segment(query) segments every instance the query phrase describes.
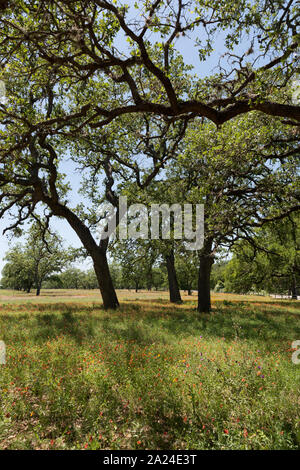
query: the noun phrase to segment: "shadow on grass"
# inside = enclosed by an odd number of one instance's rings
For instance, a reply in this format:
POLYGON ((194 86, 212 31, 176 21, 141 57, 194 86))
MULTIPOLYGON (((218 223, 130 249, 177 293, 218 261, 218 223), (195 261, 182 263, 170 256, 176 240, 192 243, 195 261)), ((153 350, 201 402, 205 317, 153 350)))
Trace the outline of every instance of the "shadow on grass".
POLYGON ((63 334, 64 335, 73 338, 77 344, 81 344, 87 337, 91 339, 94 335, 94 326, 88 314, 75 316, 73 310, 66 310, 59 314, 55 315, 47 314, 36 314, 37 333, 34 337, 40 341, 47 340, 63 334))
MULTIPOLYGON (((71 337, 79 344, 88 339, 103 333, 109 335, 112 340, 132 341, 140 345, 148 345, 154 342, 159 343, 175 342, 185 337, 196 337, 201 335, 207 338, 217 338, 224 337, 227 341, 238 338, 243 340, 278 341, 284 340, 291 341, 300 337, 300 324, 297 320, 297 314, 278 310, 273 302, 261 304, 268 309, 262 312, 258 306, 249 303, 233 302, 219 305, 213 309, 212 314, 200 314, 188 306, 189 302, 181 306, 171 306, 169 302, 151 299, 137 303, 124 303, 118 311, 103 311, 101 303, 94 303, 90 306, 77 303, 66 304, 62 303, 30 305, 6 306, 12 313, 0 314, 0 322, 7 328, 14 325, 16 321, 20 322, 20 328, 30 328, 34 333, 34 340, 40 343, 61 335, 71 337), (23 308, 30 308, 30 313, 25 313, 23 308)), ((293 302, 286 302, 290 306, 294 306, 293 302)), ((281 305, 287 305, 283 302, 277 303, 281 305)))

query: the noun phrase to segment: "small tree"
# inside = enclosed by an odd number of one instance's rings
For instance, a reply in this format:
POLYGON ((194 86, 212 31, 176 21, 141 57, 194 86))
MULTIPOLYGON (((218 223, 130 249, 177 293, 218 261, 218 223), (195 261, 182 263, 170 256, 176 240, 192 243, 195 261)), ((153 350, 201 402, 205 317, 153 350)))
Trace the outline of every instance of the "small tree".
POLYGON ((20 243, 18 243, 11 249, 7 252, 4 258, 6 262, 2 270, 1 284, 3 288, 18 290, 23 290, 29 293, 34 283, 34 275, 32 261, 28 256, 24 249, 20 243))
POLYGON ((117 241, 115 242, 111 251, 113 257, 119 264, 122 270, 122 284, 128 288, 135 288, 136 292, 143 287, 150 291, 154 285, 153 280, 153 269, 157 264, 160 254, 157 246, 150 241, 152 240, 141 240, 127 239, 129 240, 117 241))
POLYGON ((43 282, 53 274, 61 271, 63 267, 69 262, 69 256, 67 251, 62 248, 62 241, 57 234, 51 234, 48 232, 42 232, 39 224, 34 224, 29 230, 24 245, 19 244, 9 250, 5 258, 8 263, 4 266, 2 284, 5 286, 23 288, 30 292, 31 287, 34 285, 36 289, 36 295, 39 295, 43 282))
POLYGON ((179 283, 181 289, 188 291, 188 295, 192 295, 192 290, 197 288, 197 277, 199 266, 198 268, 199 261, 196 253, 187 251, 183 251, 177 255, 175 265, 179 283))

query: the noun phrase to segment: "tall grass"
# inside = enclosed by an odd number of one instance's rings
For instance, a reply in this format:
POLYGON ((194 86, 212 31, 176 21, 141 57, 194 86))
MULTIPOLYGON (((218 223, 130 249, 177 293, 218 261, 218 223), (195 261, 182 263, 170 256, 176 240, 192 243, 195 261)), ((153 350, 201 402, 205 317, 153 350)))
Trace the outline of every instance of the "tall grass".
POLYGON ((294 302, 240 299, 236 301, 229 297, 216 303, 211 315, 199 315, 195 310, 194 300, 185 301, 184 305, 175 307, 159 294, 150 298, 145 295, 134 302, 124 302, 119 312, 104 312, 100 303, 74 298, 67 301, 48 301, 26 303, 5 301, 0 310, 0 338, 5 341, 7 348, 7 364, 0 366, 0 449, 297 449, 300 443, 299 404, 299 378, 300 366, 291 362, 291 342, 300 338, 299 303, 294 302))

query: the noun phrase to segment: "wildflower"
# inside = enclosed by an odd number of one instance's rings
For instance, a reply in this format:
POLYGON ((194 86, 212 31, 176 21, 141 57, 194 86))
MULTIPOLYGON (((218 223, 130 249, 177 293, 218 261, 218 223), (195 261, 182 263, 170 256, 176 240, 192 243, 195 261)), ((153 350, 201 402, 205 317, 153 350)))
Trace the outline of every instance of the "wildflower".
POLYGON ((224 433, 228 435, 229 433, 228 429, 224 429, 224 433))
POLYGON ((137 445, 140 445, 141 443, 141 441, 139 439, 137 442, 137 445))

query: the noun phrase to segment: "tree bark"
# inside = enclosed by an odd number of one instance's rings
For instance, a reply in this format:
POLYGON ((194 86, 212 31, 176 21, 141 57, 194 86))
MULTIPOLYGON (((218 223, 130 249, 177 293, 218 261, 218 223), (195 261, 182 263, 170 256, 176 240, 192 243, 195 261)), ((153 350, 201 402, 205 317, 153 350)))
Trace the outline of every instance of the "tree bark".
POLYGON ((204 243, 204 245, 199 255, 199 259, 200 263, 198 277, 198 306, 197 310, 201 313, 209 313, 211 309, 210 283, 211 270, 214 260, 211 251, 212 243, 213 242, 209 241, 204 243))
POLYGON ((175 263, 174 252, 172 249, 168 255, 166 255, 166 263, 168 276, 169 290, 170 298, 170 302, 175 303, 182 303, 177 277, 175 267, 175 263))
POLYGON ((294 273, 293 275, 293 281, 291 290, 292 298, 292 299, 296 299, 297 301, 297 292, 296 277, 294 273))
POLYGON ((40 294, 41 286, 42 280, 41 282, 41 277, 39 275, 39 261, 36 260, 35 265, 35 272, 34 276, 35 280, 36 296, 39 296, 40 294))
POLYGON ((103 302, 104 309, 115 309, 119 307, 119 303, 110 273, 106 254, 106 250, 99 248, 96 253, 92 256, 94 268, 97 278, 103 302))
POLYGON ((146 278, 147 290, 150 291, 151 291, 152 287, 153 278, 152 271, 152 265, 151 267, 147 273, 147 280, 146 278))

